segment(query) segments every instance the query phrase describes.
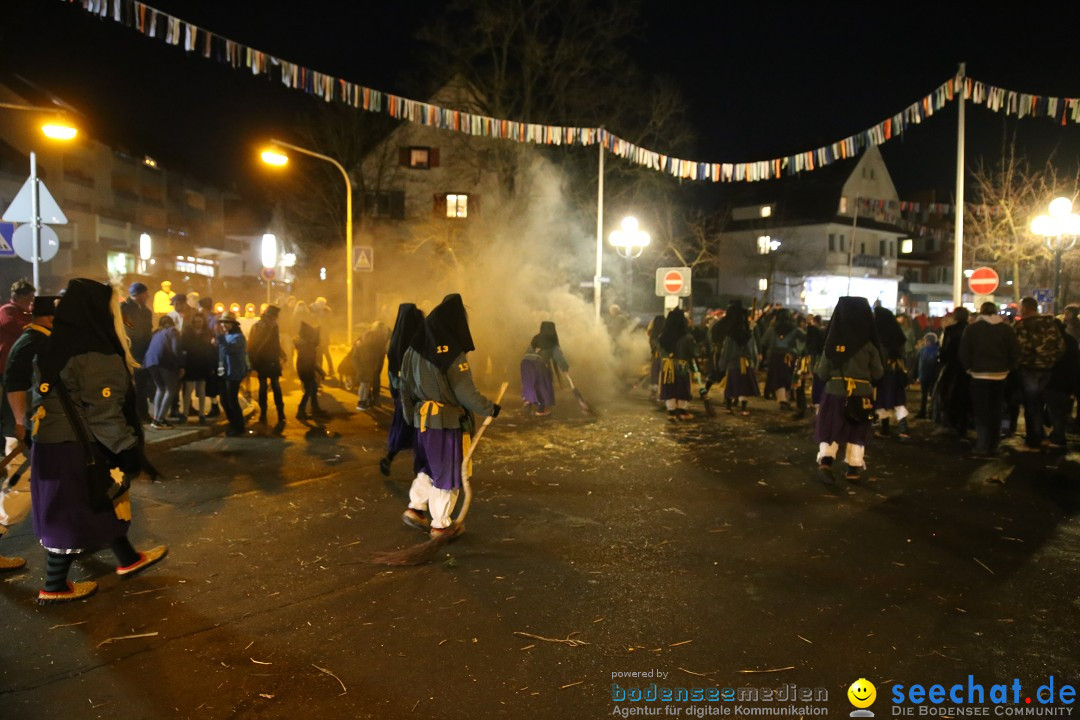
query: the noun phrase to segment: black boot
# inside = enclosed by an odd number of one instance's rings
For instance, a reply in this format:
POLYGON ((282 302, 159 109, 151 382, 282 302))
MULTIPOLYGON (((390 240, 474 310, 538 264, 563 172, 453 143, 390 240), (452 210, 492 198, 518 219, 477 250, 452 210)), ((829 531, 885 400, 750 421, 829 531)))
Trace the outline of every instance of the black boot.
POLYGON ((898 433, 900 437, 905 439, 910 438, 909 430, 907 418, 906 417, 898 422, 897 427, 898 433))
POLYGON ((889 436, 890 432, 889 427, 889 419, 888 418, 881 420, 881 426, 880 430, 875 434, 880 437, 884 437, 889 436))

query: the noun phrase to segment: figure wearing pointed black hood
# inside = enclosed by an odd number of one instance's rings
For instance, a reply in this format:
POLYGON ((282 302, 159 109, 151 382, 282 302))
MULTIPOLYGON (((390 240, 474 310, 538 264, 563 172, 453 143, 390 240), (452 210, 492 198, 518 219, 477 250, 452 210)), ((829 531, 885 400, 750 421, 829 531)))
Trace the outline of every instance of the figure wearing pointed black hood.
POLYGON ((816 437, 819 444, 818 461, 822 476, 828 482, 833 482, 832 467, 841 444, 846 444, 847 479, 856 480, 865 467, 864 450, 870 435, 873 385, 884 373, 874 321, 874 315, 866 298, 846 296, 840 298, 834 310, 825 339, 824 353, 815 367, 815 374, 826 383, 816 425, 816 437))
POLYGON ((407 422, 417 430, 414 465, 417 475, 412 484, 409 505, 402 519, 408 525, 430 530, 433 538, 450 532, 451 514, 462 484, 462 464, 466 430, 472 432, 472 414, 495 417, 501 408, 476 390, 467 356, 474 348, 466 311, 460 295, 452 294, 447 296, 428 316, 403 355, 400 372, 400 388, 403 411, 407 422), (424 512, 430 513, 430 521, 425 517, 424 512))
POLYGON ((399 307, 387 354, 389 389, 394 402, 394 413, 388 434, 388 453, 379 461, 380 470, 384 476, 389 476, 391 461, 402 450, 414 448, 415 431, 405 421, 400 396, 400 372, 402 360, 412 338, 423 328, 424 314, 412 303, 401 303, 399 307))
POLYGON ((531 411, 538 416, 546 416, 551 414, 550 408, 555 404, 553 379, 559 371, 566 373, 569 369, 569 365, 559 345, 559 340, 554 322, 546 321, 541 323, 540 332, 532 338, 520 365, 523 403, 526 413, 531 411))
POLYGON ((908 372, 905 360, 906 336, 901 326, 892 312, 883 306, 874 308, 875 328, 879 339, 885 374, 877 384, 875 408, 881 424, 880 436, 888 436, 890 419, 895 418, 899 435, 903 439, 910 437, 908 430, 906 400, 906 394, 908 382, 908 372))
POLYGON ((675 308, 669 312, 658 340, 661 358, 659 399, 665 402, 670 420, 685 420, 693 417, 689 410, 691 374, 694 362, 695 342, 691 334, 686 316, 681 309, 675 308))
POLYGON ((775 395, 782 412, 790 410, 788 395, 792 390, 792 383, 796 368, 796 361, 803 355, 805 343, 805 333, 799 329, 790 311, 782 308, 773 312, 773 322, 763 335, 762 344, 762 352, 765 357, 767 372, 765 391, 766 398, 775 395))
POLYGON ((745 416, 749 416, 748 399, 761 395, 756 373, 758 358, 757 344, 749 324, 749 315, 739 301, 733 301, 729 306, 723 319, 723 342, 721 350, 719 364, 727 378, 724 392, 725 404, 729 411, 734 412, 735 403, 739 403, 739 412, 745 416))
POLYGON ((71 280, 55 311, 53 330, 38 355, 34 404, 36 423, 31 461, 31 479, 35 533, 48 554, 47 583, 37 598, 40 604, 77 600, 96 591, 96 582, 67 582, 67 572, 74 557, 109 545, 120 563, 116 573, 126 576, 142 571, 165 556, 167 549, 163 546, 139 554, 126 539, 131 517, 125 488, 145 468, 151 470, 142 455, 142 432, 135 410, 131 370, 135 365, 129 350, 119 306, 119 294, 110 287, 88 279, 71 280), (120 470, 125 483, 115 483, 109 474, 110 467, 120 470))

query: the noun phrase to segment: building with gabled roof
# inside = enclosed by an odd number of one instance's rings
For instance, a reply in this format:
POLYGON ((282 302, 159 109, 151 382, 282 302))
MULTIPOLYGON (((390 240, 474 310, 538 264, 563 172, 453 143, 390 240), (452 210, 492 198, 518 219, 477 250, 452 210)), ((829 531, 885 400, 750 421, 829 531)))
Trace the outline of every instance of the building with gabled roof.
POLYGON ((721 266, 718 279, 718 295, 745 299, 754 297, 814 314, 830 315, 839 296, 858 295, 896 310, 900 279, 897 260, 910 234, 899 223, 899 197, 879 150, 872 146, 857 159, 840 161, 823 168, 782 180, 744 186, 730 195, 731 215, 720 240, 721 266))

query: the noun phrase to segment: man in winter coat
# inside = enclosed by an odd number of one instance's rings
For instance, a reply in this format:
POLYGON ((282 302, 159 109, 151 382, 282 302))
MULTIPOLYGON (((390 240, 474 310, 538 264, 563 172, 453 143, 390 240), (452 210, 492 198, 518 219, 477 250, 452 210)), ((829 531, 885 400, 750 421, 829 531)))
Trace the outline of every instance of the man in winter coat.
POLYGON ((959 351, 960 362, 971 377, 969 388, 971 396, 976 437, 976 444, 972 452, 977 456, 995 455, 999 443, 1006 382, 1009 372, 1017 367, 1019 362, 1020 348, 1014 332, 1002 319, 995 304, 990 302, 984 302, 975 321, 967 326, 962 336, 959 351))

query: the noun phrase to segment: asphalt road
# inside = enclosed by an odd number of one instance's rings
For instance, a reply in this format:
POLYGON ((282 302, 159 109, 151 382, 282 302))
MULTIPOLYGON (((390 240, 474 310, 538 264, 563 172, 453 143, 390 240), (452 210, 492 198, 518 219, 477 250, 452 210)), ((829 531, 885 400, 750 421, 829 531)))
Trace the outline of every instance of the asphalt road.
POLYGON ((326 427, 289 423, 283 435, 206 439, 156 454, 164 479, 135 487, 132 538, 138 547, 167 542, 171 554, 161 565, 127 582, 116 579, 108 551, 75 563, 73 579, 98 578, 101 591, 88 601, 40 609, 32 600, 44 577, 44 558, 26 522, 0 542, 0 552, 28 556, 29 569, 0 578, 5 633, 0 640, 0 718, 601 718, 613 715, 612 685, 804 687, 826 689, 830 714, 847 716, 846 688, 860 676, 874 681, 883 699, 893 684, 959 682, 971 674, 987 684, 1020 678, 1027 692, 1054 674, 1057 683, 1080 681, 1080 454, 1058 455, 1015 455, 991 462, 973 461, 955 441, 930 436, 926 424, 916 424, 912 441, 875 440, 865 481, 830 491, 817 480, 809 421, 793 422, 759 399, 749 419, 724 414, 673 425, 641 395, 601 403, 598 417, 583 416, 567 393, 549 419, 525 418, 508 405, 477 451, 474 500, 466 534, 421 567, 389 568, 369 563, 372 552, 403 547, 425 539, 399 522, 411 476, 411 455, 395 461, 390 479, 379 474, 387 412, 356 413, 347 394, 335 390, 326 427), (613 679, 613 673, 666 672, 656 679, 613 679))

